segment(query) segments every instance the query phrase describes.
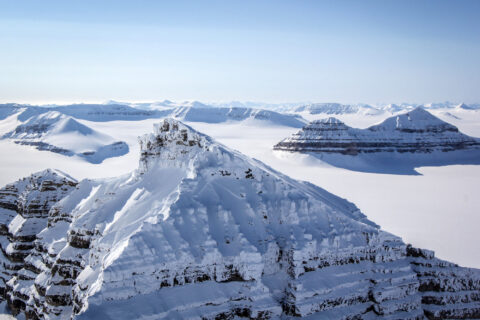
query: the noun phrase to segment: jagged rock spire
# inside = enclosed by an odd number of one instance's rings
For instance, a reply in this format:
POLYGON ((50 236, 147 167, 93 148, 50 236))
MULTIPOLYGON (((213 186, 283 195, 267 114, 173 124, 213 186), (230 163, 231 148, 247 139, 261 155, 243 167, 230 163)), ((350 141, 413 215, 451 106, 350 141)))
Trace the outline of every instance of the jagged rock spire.
POLYGON ((190 127, 178 121, 171 118, 167 118, 160 123, 154 125, 154 132, 143 136, 139 138, 141 153, 139 169, 140 173, 145 173, 153 164, 164 167, 186 167, 194 157, 197 152, 208 149, 209 139, 205 136, 199 133, 190 127))

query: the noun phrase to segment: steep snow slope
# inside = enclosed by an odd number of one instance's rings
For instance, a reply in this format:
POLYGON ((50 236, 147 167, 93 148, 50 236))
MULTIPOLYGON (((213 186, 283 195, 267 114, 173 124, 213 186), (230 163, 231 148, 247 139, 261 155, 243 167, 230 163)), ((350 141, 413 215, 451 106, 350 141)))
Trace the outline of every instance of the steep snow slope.
POLYGON ((116 141, 111 137, 96 131, 80 123, 74 119, 64 115, 56 111, 49 111, 30 118, 25 122, 19 125, 12 131, 7 133, 2 137, 14 140, 17 144, 34 146, 40 150, 45 150, 69 156, 78 156, 92 163, 101 163, 104 159, 123 155, 129 152, 128 145, 124 142, 120 141, 116 141))
MULTIPOLYGON (((43 199, 46 193, 64 198, 49 209, 46 227, 33 238, 34 246, 29 255, 18 258, 17 275, 5 276, 8 302, 17 311, 24 310, 29 317, 102 319, 161 318, 275 318, 282 315, 327 318, 393 318, 412 319, 480 316, 480 274, 478 270, 460 268, 453 264, 435 259, 432 252, 406 246, 399 238, 380 230, 352 204, 310 184, 293 180, 258 162, 220 145, 211 139, 176 121, 168 119, 155 127, 154 133, 141 137, 140 165, 137 171, 123 177, 101 180, 83 180, 72 192, 67 188, 63 194, 53 188, 45 188, 44 194, 31 186, 27 197, 43 199)), ((22 215, 16 183, 3 189, 0 206, 8 210, 1 221, 7 233, 1 248, 8 247, 18 219, 31 219, 22 215)), ((29 185, 42 185, 34 175, 29 185)), ((66 183, 55 183, 60 187, 66 183)))

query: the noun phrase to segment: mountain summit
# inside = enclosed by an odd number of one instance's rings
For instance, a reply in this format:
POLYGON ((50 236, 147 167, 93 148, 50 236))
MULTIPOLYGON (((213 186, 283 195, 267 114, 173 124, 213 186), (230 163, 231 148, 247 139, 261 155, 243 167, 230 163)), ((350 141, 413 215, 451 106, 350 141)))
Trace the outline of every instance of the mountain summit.
POLYGON ((167 119, 154 127, 154 132, 140 138, 141 152, 139 169, 125 176, 109 179, 75 181, 63 175, 54 175, 42 180, 42 173, 9 185, 0 190, 2 277, 1 289, 14 313, 24 312, 29 319, 228 319, 232 318, 263 319, 306 316, 321 318, 341 318, 432 319, 480 317, 480 271, 458 267, 454 264, 436 259, 431 251, 412 248, 370 221, 352 204, 308 183, 296 181, 227 147, 175 120, 167 119), (25 238, 17 232, 19 223, 23 225, 35 224, 41 226, 25 238), (38 215, 26 214, 37 208, 38 215))

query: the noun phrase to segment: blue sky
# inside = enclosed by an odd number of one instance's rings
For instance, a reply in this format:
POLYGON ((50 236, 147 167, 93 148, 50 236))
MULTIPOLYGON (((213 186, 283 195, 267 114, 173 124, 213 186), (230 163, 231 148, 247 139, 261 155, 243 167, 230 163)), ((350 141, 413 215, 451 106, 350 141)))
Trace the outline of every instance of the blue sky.
POLYGON ((40 103, 63 102, 98 102, 110 99, 134 101, 173 100, 195 99, 205 101, 247 100, 273 102, 315 101, 362 102, 370 103, 407 101, 412 102, 450 101, 480 102, 480 1, 409 1, 293 1, 87 1, 0 1, 0 101, 40 103))

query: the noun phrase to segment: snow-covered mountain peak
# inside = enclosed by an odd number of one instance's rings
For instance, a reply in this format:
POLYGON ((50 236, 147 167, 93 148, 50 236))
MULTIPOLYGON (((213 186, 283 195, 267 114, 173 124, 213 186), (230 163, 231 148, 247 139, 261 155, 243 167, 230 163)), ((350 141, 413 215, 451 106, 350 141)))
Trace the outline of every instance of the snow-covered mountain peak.
POLYGON ((204 150, 208 150, 208 146, 211 142, 210 139, 196 131, 190 127, 178 121, 171 118, 167 118, 160 123, 154 125, 154 132, 149 134, 144 135, 139 138, 141 152, 139 173, 145 173, 153 165, 165 167, 188 167, 194 159, 196 154, 204 150))
POLYGON ((436 117, 421 107, 417 107, 411 111, 389 118, 377 125, 371 126, 368 130, 375 131, 389 131, 396 130, 404 132, 443 132, 447 131, 458 132, 458 129, 454 126, 436 117))
POLYGON ((3 135, 3 139, 12 139, 16 143, 22 145, 33 146, 40 150, 53 152, 69 156, 78 156, 92 163, 101 163, 104 159, 112 157, 121 156, 129 152, 128 145, 122 141, 118 141, 112 137, 101 132, 95 130, 81 123, 74 118, 57 111, 49 111, 43 113, 37 114, 30 117, 24 122, 19 125, 13 130, 3 135))
POLYGON ((79 134, 85 136, 95 134, 95 131, 79 122, 73 118, 57 111, 49 111, 44 113, 32 116, 22 124, 18 126, 15 130, 10 132, 4 136, 8 138, 23 139, 41 138, 46 136, 62 134, 79 134))
POLYGON ((310 123, 303 128, 303 132, 320 132, 324 130, 347 130, 349 127, 344 123, 340 120, 334 117, 328 117, 330 118, 318 119, 320 120, 315 120, 310 123))
POLYGON ((47 168, 47 169, 34 173, 31 175, 32 179, 51 180, 57 180, 59 179, 69 181, 73 183, 77 183, 77 180, 66 173, 62 171, 57 169, 47 168))
POLYGON ((140 161, 137 173, 140 177, 148 173, 152 176, 167 169, 175 170, 180 169, 182 176, 190 178, 201 176, 209 179, 218 175, 223 176, 229 176, 237 178, 252 178, 260 171, 255 167, 260 167, 268 171, 263 165, 217 142, 211 138, 199 132, 179 121, 171 118, 167 118, 160 123, 154 124, 154 128, 153 133, 147 134, 139 137, 140 149, 140 161))
POLYGON ((342 124, 344 123, 340 120, 334 117, 330 117, 326 118, 313 121, 312 124, 342 124))
POLYGON ((64 116, 53 129, 51 133, 54 134, 60 134, 72 132, 75 132, 79 134, 87 136, 87 135, 91 135, 95 133, 95 131, 88 127, 80 123, 71 117, 66 117, 64 116))

